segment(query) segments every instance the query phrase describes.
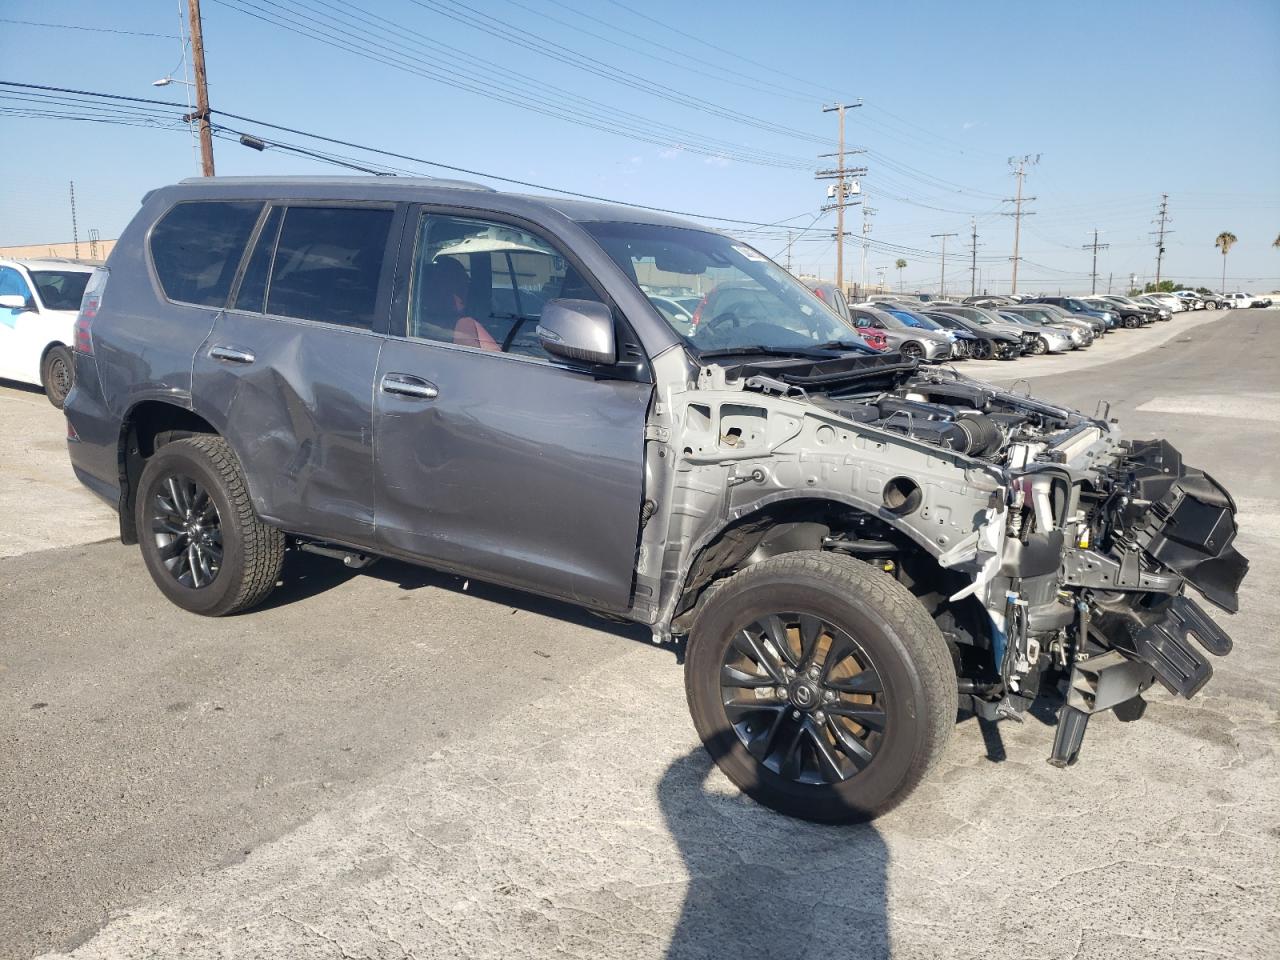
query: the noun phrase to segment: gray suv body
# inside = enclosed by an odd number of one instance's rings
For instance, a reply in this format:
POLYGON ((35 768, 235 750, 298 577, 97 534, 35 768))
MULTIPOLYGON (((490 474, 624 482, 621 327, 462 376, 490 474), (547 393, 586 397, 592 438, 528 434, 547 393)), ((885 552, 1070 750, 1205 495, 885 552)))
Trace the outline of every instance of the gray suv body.
POLYGON ((122 541, 137 544, 160 591, 188 611, 213 616, 249 609, 274 587, 289 549, 328 554, 356 567, 384 555, 508 585, 651 626, 655 641, 683 643, 688 699, 697 732, 727 775, 755 799, 791 814, 831 822, 873 817, 906 797, 942 753, 959 705, 992 719, 1022 714, 1039 691, 1066 690, 1052 762, 1074 761, 1090 714, 1121 705, 1132 714, 1152 682, 1191 697, 1231 643, 1186 593, 1188 584, 1229 611, 1248 563, 1234 551, 1234 505, 1224 490, 1164 441, 1125 441, 1116 424, 893 355, 871 355, 808 289, 751 247, 722 234, 651 212, 577 201, 523 197, 431 180, 339 178, 195 180, 153 191, 86 292, 75 335, 77 380, 67 399, 68 448, 77 477, 119 509, 122 541), (701 299, 678 333, 641 291, 641 284, 696 290, 701 299))

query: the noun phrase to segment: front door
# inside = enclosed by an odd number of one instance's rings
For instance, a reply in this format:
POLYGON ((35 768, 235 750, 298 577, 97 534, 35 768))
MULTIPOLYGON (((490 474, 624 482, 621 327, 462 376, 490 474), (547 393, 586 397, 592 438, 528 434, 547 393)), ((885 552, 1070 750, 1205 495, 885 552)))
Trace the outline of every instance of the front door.
POLYGON ((192 393, 197 412, 209 418, 240 456, 258 514, 287 530, 357 545, 373 544, 373 383, 381 347, 395 253, 392 207, 373 204, 328 205, 292 203, 267 210, 231 305, 220 314, 194 361, 192 393))
POLYGON ((552 358, 541 349, 535 330, 544 303, 553 298, 603 299, 599 291, 561 251, 530 229, 475 217, 422 213, 408 232, 413 246, 401 259, 408 272, 404 336, 388 336, 379 361, 375 395, 376 525, 380 546, 482 578, 616 612, 629 608, 642 502, 644 429, 652 385, 633 368, 585 368, 552 358))

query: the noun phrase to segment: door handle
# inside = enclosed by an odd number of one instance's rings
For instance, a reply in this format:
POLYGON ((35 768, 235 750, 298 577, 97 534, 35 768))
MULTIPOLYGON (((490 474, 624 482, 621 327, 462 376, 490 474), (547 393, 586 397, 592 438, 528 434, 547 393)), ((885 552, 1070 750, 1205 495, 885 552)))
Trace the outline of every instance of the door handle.
POLYGON ((439 394, 438 388, 433 384, 421 378, 412 375, 397 373, 389 373, 384 375, 381 381, 382 392, 418 399, 428 400, 435 399, 439 394))
POLYGON ((212 346, 208 352, 210 357, 219 361, 243 364, 251 364, 256 360, 253 353, 225 346, 212 346))

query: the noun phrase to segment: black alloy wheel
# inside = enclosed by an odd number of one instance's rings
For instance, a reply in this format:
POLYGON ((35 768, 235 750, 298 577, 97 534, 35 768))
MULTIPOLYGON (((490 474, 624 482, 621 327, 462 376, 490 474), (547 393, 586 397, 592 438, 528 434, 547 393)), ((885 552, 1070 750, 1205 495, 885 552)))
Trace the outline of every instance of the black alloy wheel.
POLYGON ((992 358, 994 351, 992 341, 985 339, 980 339, 974 342, 972 352, 975 359, 982 360, 987 360, 992 358))
POLYGON ((205 488, 193 478, 179 474, 170 474, 152 495, 149 513, 150 531, 162 564, 177 583, 192 590, 206 588, 215 581, 222 567, 223 549, 221 519, 216 505, 205 488))
POLYGON ((907 342, 902 345, 899 351, 903 357, 915 360, 919 360, 923 358, 924 352, 920 344, 913 342, 907 342))
POLYGON ((894 807, 916 787, 940 757, 956 721, 957 675, 945 640, 923 605, 900 583, 868 563, 843 555, 815 551, 791 553, 758 562, 711 587, 690 629, 685 659, 686 691, 695 728, 711 756, 733 783, 758 802, 790 815, 823 822, 848 822, 872 818, 894 807))
POLYGON ((265 525, 256 514, 238 458, 224 439, 207 434, 162 443, 147 460, 139 480, 133 509, 138 541, 145 565, 160 591, 180 608, 206 616, 221 616, 246 610, 263 601, 277 583, 284 559, 285 537, 281 530, 265 525))
POLYGON ((764 615, 739 630, 726 650, 719 676, 723 708, 740 742, 765 768, 782 777, 805 784, 836 784, 858 774, 870 764, 887 734, 886 696, 882 679, 869 656, 846 631, 818 615, 788 612, 764 615))

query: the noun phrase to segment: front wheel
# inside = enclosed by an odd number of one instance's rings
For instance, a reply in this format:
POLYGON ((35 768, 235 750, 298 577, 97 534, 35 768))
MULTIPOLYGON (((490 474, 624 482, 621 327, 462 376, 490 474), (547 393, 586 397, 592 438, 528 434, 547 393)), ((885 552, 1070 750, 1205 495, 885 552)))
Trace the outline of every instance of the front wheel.
POLYGON ((1215 301, 1206 301, 1204 304, 1204 309, 1209 310, 1214 310, 1218 309, 1218 303, 1215 301))
POLYGON ((1138 317, 1131 315, 1124 318, 1124 326, 1128 329, 1135 329, 1140 325, 1140 321, 1138 317))
POLYGON ((900 347, 899 351, 903 357, 914 360, 919 360, 923 358, 924 352, 920 344, 913 342, 906 342, 900 347))
POLYGON ((135 522, 144 561, 156 585, 176 606, 201 615, 220 616, 245 610, 261 602, 275 586, 283 563, 285 540, 282 531, 262 524, 253 508, 238 459, 222 437, 202 436, 166 443, 148 460, 141 477, 135 503, 135 522))
POLYGON ((58 409, 62 409, 66 399, 74 383, 74 364, 71 352, 67 347, 59 345, 48 350, 41 364, 41 382, 50 403, 58 409))
POLYGON ((691 627, 686 660, 686 691, 694 724, 709 753, 731 781, 755 800, 785 814, 821 822, 850 822, 874 818, 895 806, 923 780, 944 751, 954 725, 958 699, 956 676, 943 636, 914 596, 889 575, 851 557, 807 551, 758 562, 714 587, 691 627))
POLYGON ((1047 341, 1042 337, 1037 337, 1032 344, 1030 352, 1033 355, 1044 355, 1050 350, 1047 341))

